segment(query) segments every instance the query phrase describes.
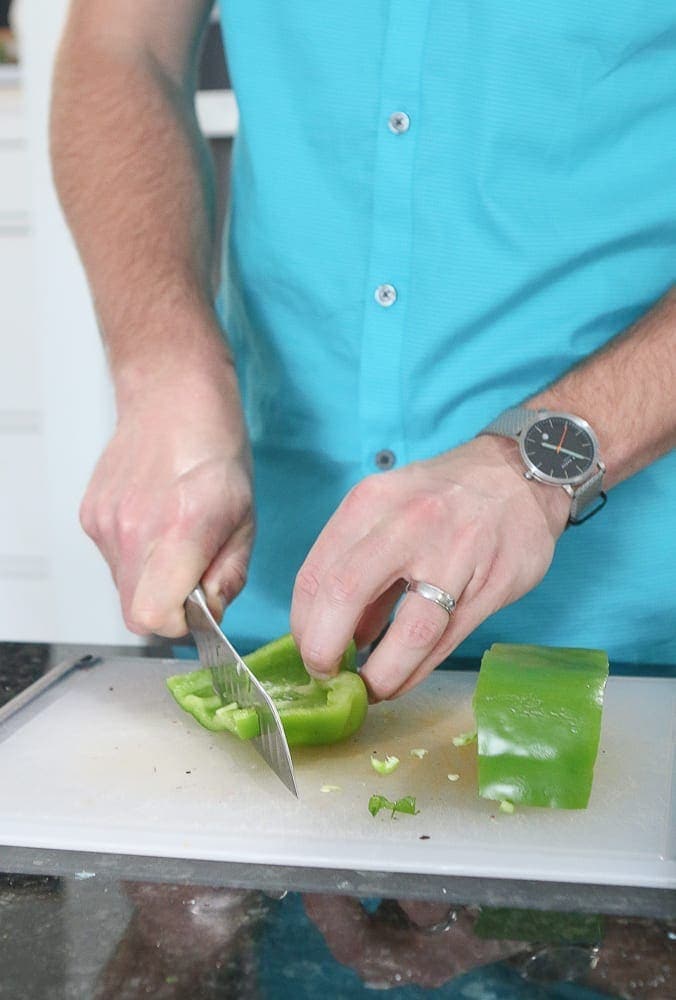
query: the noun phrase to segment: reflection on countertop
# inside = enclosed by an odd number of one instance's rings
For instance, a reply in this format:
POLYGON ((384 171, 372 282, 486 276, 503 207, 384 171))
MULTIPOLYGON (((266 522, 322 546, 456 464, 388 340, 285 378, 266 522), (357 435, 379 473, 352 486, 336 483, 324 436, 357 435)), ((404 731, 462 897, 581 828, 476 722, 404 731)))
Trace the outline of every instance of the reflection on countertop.
POLYGON ((542 914, 529 914, 540 939, 531 941, 481 937, 476 930, 484 912, 478 907, 449 906, 412 900, 363 900, 331 894, 276 894, 277 899, 255 889, 201 887, 98 879, 7 876, 0 876, 0 997, 54 1000, 132 1000, 147 996, 177 1000, 211 1000, 217 998, 304 1000, 370 997, 376 988, 395 998, 445 997, 504 1000, 508 998, 587 997, 609 996, 669 1000, 676 986, 676 922, 610 917, 600 921, 600 942, 575 936, 576 919, 568 919, 569 941, 555 939, 542 914))

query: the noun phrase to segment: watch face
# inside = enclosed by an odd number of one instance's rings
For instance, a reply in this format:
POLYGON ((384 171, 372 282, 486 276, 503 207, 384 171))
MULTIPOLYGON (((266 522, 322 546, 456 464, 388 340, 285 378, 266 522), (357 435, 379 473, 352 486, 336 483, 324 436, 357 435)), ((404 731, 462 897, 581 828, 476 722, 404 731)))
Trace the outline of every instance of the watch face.
POLYGON ((522 440, 522 447, 524 455, 535 471, 548 479, 560 482, 576 482, 583 478, 594 463, 596 455, 596 448, 593 436, 581 423, 565 415, 555 415, 543 417, 534 423, 527 431, 522 440))

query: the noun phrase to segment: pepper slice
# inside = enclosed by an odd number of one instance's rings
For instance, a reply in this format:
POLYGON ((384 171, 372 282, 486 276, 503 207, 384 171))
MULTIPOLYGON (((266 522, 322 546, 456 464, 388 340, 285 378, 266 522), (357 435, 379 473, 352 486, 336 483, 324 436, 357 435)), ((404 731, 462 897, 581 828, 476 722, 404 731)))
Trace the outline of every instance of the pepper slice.
MULTIPOLYGON (((368 703, 366 689, 356 670, 356 651, 353 642, 341 658, 340 673, 326 681, 316 681, 307 673, 292 636, 288 634, 262 647, 243 658, 247 665, 274 700, 290 746, 329 744, 343 740, 358 730, 365 718, 368 703)), ((169 677, 166 682, 169 690, 181 708, 191 714, 201 726, 215 732, 228 731, 242 739, 251 739, 259 734, 259 724, 255 708, 243 708, 236 703, 226 704, 212 687, 210 671, 203 669, 169 677)))
POLYGON ((599 741, 604 689, 608 674, 608 657, 604 651, 495 643, 483 656, 473 702, 478 732, 478 768, 479 794, 488 799, 535 806, 580 809, 588 805, 599 741))

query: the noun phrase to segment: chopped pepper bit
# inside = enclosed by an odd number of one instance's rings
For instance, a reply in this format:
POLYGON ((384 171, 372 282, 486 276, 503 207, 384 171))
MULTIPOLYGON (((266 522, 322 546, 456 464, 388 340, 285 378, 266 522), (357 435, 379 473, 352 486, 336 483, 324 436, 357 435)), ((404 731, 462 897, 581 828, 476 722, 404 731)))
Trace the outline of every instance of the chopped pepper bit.
POLYGON ((424 758, 428 754, 428 750, 424 748, 415 748, 410 750, 410 756, 419 758, 420 759, 424 758))
POLYGON ((452 782, 456 782, 460 777, 460 775, 456 773, 451 773, 453 774, 447 774, 447 779, 452 782))
POLYGON ((382 809, 391 809, 392 819, 397 812, 413 815, 416 815, 421 811, 416 809, 416 801, 414 796, 407 796, 399 799, 394 802, 381 795, 372 795, 369 800, 368 807, 370 814, 375 817, 382 809))
POLYGON ((452 739, 453 746, 460 747, 465 746, 477 740, 477 729, 460 734, 452 739))
POLYGON ((383 761, 372 755, 371 758, 371 764, 375 771, 381 775, 388 775, 394 771, 398 766, 400 762, 398 757, 387 755, 383 761))
POLYGON ((608 657, 604 651, 495 643, 483 656, 474 696, 474 707, 478 731, 478 768, 479 794, 484 798, 533 806, 576 809, 586 808, 589 799, 600 733, 604 689, 608 674, 608 657))
MULTIPOLYGON (((345 739, 357 731, 363 722, 367 711, 367 697, 365 685, 356 671, 356 652, 353 642, 341 659, 341 668, 338 674, 326 681, 313 680, 307 672, 291 635, 286 635, 264 646, 244 658, 248 666, 265 688, 275 703, 290 746, 329 744, 345 739)), ((236 702, 225 703, 213 688, 209 670, 197 670, 167 678, 167 687, 181 708, 191 714, 199 724, 212 731, 230 732, 244 740, 259 736, 259 723, 256 708, 240 708, 236 702)))
POLYGON ((513 814, 515 810, 514 804, 508 800, 501 800, 499 807, 500 812, 508 814, 513 814))

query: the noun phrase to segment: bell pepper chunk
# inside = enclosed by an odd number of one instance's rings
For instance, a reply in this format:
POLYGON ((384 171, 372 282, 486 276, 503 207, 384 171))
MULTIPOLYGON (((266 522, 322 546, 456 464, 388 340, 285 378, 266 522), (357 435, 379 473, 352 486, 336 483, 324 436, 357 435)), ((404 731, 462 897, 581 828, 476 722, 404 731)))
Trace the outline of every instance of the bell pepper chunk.
MULTIPOLYGON (((292 636, 286 635, 260 648, 244 658, 247 665, 264 687, 275 703, 290 746, 330 744, 347 738, 359 729, 365 718, 368 704, 365 685, 356 671, 356 651, 353 643, 348 647, 341 661, 339 674, 325 681, 316 681, 307 673, 292 636)), ((255 708, 240 707, 237 703, 226 704, 212 687, 210 671, 203 669, 169 677, 166 682, 169 690, 181 708, 191 714, 201 726, 215 732, 229 732, 243 739, 251 739, 259 734, 259 723, 255 708)))
POLYGON ((604 688, 608 674, 608 657, 604 651, 495 643, 483 656, 473 701, 478 733, 478 772, 479 794, 486 799, 535 806, 575 809, 586 808, 589 800, 600 734, 604 688))

